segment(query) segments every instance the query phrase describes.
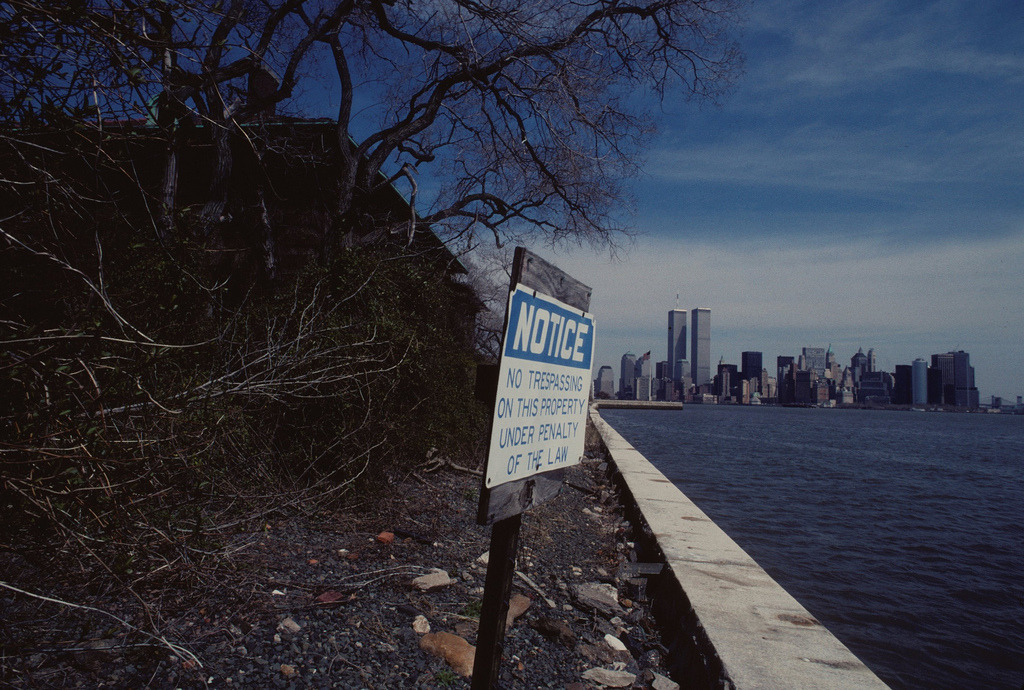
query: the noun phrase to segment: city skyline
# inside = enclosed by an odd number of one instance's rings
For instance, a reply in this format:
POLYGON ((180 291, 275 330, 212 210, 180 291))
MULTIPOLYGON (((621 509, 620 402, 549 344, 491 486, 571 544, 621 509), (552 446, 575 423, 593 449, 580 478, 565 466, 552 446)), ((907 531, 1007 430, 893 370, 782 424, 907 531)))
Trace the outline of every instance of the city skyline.
POLYGON ((622 221, 640 234, 614 261, 602 250, 542 251, 555 263, 594 289, 591 306, 598 323, 598 361, 614 364, 624 351, 665 350, 665 314, 680 293, 679 306, 708 306, 713 310, 712 358, 738 363, 743 350, 762 350, 768 362, 778 355, 799 355, 802 347, 829 347, 847 359, 861 347, 875 349, 884 370, 939 352, 969 350, 983 400, 992 395, 1013 399, 1024 392, 1024 117, 1024 20, 1018 3, 924 2, 892 3, 839 1, 801 2, 766 0, 751 6, 742 45, 748 70, 717 108, 699 108, 678 97, 665 102, 635 188, 636 212, 622 221))
MULTIPOLYGON (((696 361, 706 359, 711 339, 711 308, 680 309, 677 304, 668 314, 668 340, 664 359, 660 359, 649 349, 642 357, 652 362, 647 372, 647 393, 638 399, 654 399, 650 373, 654 363, 659 367, 657 377, 680 381, 680 377, 673 367, 673 354, 677 355, 677 364, 685 361, 678 355, 685 352, 684 340, 688 325, 690 337, 689 350, 690 364, 686 370, 692 377, 688 380, 697 386, 714 381, 716 368, 720 373, 724 365, 731 371, 734 379, 742 371, 742 379, 748 379, 764 371, 765 375, 781 381, 781 360, 795 363, 800 362, 799 369, 817 372, 820 379, 834 363, 839 365, 836 376, 849 365, 854 369, 862 368, 870 372, 884 372, 894 377, 897 385, 904 375, 909 386, 911 371, 921 362, 927 362, 926 355, 916 356, 909 360, 888 365, 880 363, 877 349, 869 346, 865 354, 863 346, 858 346, 856 352, 848 358, 837 352, 830 342, 827 347, 802 346, 799 353, 781 353, 771 357, 761 350, 743 350, 737 360, 727 360, 723 354, 710 368, 710 376, 704 378, 696 372, 703 367, 696 361), (777 370, 769 364, 779 361, 777 370)), ((636 392, 630 388, 630 382, 640 375, 638 358, 631 347, 621 356, 620 375, 614 387, 618 397, 632 398, 636 392)), ((962 355, 965 363, 971 354, 960 348, 953 350, 933 352, 928 355, 934 367, 939 359, 951 361, 962 355)), ((976 387, 975 366, 964 363, 970 371, 970 388, 975 392, 972 405, 977 406, 980 388, 976 387)), ((1015 396, 991 394, 980 401, 986 404, 993 396, 1013 402, 1015 396)), ((967 387, 967 374, 961 371, 957 375, 957 386, 967 387)), ((611 369, 595 359, 595 364, 602 371, 611 369)), ((956 406, 966 406, 965 402, 957 397, 956 406)))

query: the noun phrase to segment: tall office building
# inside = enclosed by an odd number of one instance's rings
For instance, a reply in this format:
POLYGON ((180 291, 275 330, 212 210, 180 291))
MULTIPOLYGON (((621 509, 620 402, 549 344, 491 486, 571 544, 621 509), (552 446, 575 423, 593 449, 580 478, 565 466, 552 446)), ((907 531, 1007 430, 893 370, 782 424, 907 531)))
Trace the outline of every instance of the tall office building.
POLYGON ((763 367, 763 357, 761 352, 747 351, 741 353, 741 378, 744 380, 756 379, 751 392, 761 392, 760 380, 763 367))
POLYGON ((687 310, 674 309, 668 312, 668 339, 667 360, 671 369, 670 378, 674 381, 680 381, 686 373, 680 369, 681 363, 687 361, 687 310))
POLYGON ((635 368, 634 399, 639 400, 648 401, 652 400, 653 381, 650 351, 649 351, 635 361, 635 368))
POLYGON ((927 361, 921 358, 916 358, 912 364, 912 404, 917 405, 924 405, 928 403, 928 366, 927 361))
POLYGON ((600 367, 595 384, 595 396, 610 397, 614 396, 615 392, 615 379, 612 367, 606 365, 600 367))
POLYGON ((877 372, 877 357, 875 352, 873 348, 869 348, 867 355, 867 372, 877 372))
POLYGON ((627 352, 622 356, 620 364, 620 374, 619 397, 622 399, 633 399, 636 355, 631 352, 627 352))
POLYGON ((795 363, 795 358, 791 356, 778 356, 776 365, 777 377, 777 384, 776 396, 779 403, 792 403, 794 398, 793 379, 789 374, 795 363))
POLYGON ((895 366, 894 381, 892 392, 892 403, 898 405, 908 405, 912 404, 913 398, 913 369, 912 365, 907 365, 899 364, 895 366))
POLYGON ((711 381, 711 310, 707 308, 698 308, 691 311, 691 321, 690 336, 691 340, 690 355, 692 384, 697 387, 711 381))
POLYGON ((951 405, 955 404, 954 363, 953 352, 948 353, 934 354, 931 357, 932 368, 939 370, 941 373, 941 387, 942 395, 941 404, 951 405))
POLYGON ((962 351, 951 352, 932 355, 932 367, 941 371, 942 400, 943 404, 972 409, 977 409, 979 405, 979 394, 974 381, 974 369, 969 360, 969 353, 962 351))
POLYGON ((812 348, 804 347, 802 350, 802 356, 804 359, 804 369, 810 371, 814 371, 818 377, 822 377, 826 368, 826 352, 824 348, 812 348))
POLYGON ((976 410, 979 406, 979 394, 974 382, 974 367, 970 365, 969 354, 963 351, 953 352, 954 372, 954 386, 955 390, 954 397, 956 406, 976 410))
POLYGON ((854 387, 859 386, 862 375, 868 371, 868 358, 863 352, 862 348, 858 348, 858 352, 852 357, 850 366, 853 376, 854 387))

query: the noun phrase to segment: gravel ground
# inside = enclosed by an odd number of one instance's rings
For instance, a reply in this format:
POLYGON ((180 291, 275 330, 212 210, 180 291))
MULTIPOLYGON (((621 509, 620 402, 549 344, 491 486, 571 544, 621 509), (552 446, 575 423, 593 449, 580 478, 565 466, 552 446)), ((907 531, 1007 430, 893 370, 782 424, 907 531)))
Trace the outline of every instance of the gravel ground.
MULTIPOLYGON (((444 470, 427 476, 412 475, 376 503, 353 514, 271 520, 261 532, 233 535, 230 562, 215 585, 180 595, 180 607, 165 606, 162 630, 167 641, 182 648, 176 655, 167 646, 146 641, 103 616, 1 592, 0 684, 18 687, 466 688, 470 684, 445 661, 422 649, 413 622, 422 615, 432 631, 454 633, 474 645, 486 569, 477 560, 489 547, 490 529, 475 524, 479 478, 462 472, 444 470), (417 591, 409 581, 435 568, 447 571, 454 582, 435 591, 417 591)), ((604 686, 585 674, 596 668, 623 671, 636 677, 621 687, 663 687, 662 646, 643 600, 642 585, 618 577, 621 565, 632 558, 629 531, 600 458, 590 458, 571 470, 559 497, 525 514, 517 568, 533 585, 516 576, 512 592, 530 597, 530 607, 507 630, 500 682, 504 688, 595 688, 604 686), (575 595, 578 585, 605 584, 615 587, 622 610, 603 612, 588 607, 575 595), (624 643, 627 651, 615 650, 609 635, 624 643)), ((121 611, 116 601, 104 601, 102 591, 88 601, 106 611, 121 611)), ((11 575, 12 563, 0 561, 0 575, 11 575)))

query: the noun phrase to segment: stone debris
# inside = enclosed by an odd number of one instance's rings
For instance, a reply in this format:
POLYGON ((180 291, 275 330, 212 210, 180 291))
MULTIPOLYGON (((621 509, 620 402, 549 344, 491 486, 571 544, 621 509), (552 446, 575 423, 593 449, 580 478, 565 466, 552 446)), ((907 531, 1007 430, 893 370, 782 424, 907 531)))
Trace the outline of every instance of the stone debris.
POLYGON ((434 568, 430 573, 414 578, 411 582, 411 586, 421 591, 425 592, 434 590, 449 586, 455 582, 445 570, 438 569, 434 568))
POLYGON ((471 645, 463 638, 448 632, 439 632, 437 633, 428 633, 422 636, 419 643, 420 648, 438 657, 442 658, 460 675, 467 678, 472 677, 475 654, 475 647, 471 645))
POLYGON ((286 664, 280 664, 280 671, 283 676, 287 678, 293 677, 297 674, 297 670, 292 665, 286 664))
POLYGON ((417 615, 413 621, 412 626, 413 629, 416 633, 421 635, 429 633, 431 629, 429 621, 422 615, 417 615))
POLYGON ((388 531, 382 531, 377 535, 376 540, 382 544, 389 545, 393 543, 395 539, 395 533, 388 531))
POLYGON ((478 621, 474 620, 463 620, 455 623, 455 633, 467 639, 476 635, 478 631, 479 625, 478 621))
POLYGON ((652 672, 653 678, 651 685, 652 690, 680 690, 680 685, 666 677, 655 672, 652 672))
POLYGON ((483 567, 487 567, 489 563, 489 551, 487 551, 474 560, 476 564, 483 567))
POLYGON ((520 571, 516 570, 515 575, 517 576, 543 599, 545 603, 549 608, 553 609, 557 607, 556 603, 546 595, 542 588, 526 575, 520 571))
POLYGON ((336 604, 342 601, 348 597, 344 593, 332 590, 330 590, 320 594, 320 595, 316 597, 316 601, 318 604, 325 605, 336 604))
POLYGON ((290 617, 286 617, 281 621, 277 627, 278 631, 294 634, 298 633, 302 628, 300 624, 299 624, 290 617))
POLYGON ((532 627, 548 639, 553 639, 567 648, 572 649, 576 641, 576 635, 568 625, 563 621, 556 618, 543 616, 530 623, 532 627))
POLYGON ((627 651, 626 645, 618 638, 610 634, 607 634, 603 637, 607 645, 613 650, 619 652, 627 651))
POLYGON ((531 604, 530 598, 524 595, 516 593, 511 596, 506 621, 506 631, 510 628, 515 620, 524 614, 531 604))
POLYGON ((587 583, 571 586, 573 595, 578 603, 585 608, 598 611, 607 616, 625 615, 625 611, 618 602, 618 592, 614 586, 603 583, 587 583))
POLYGON ((583 673, 582 677, 586 680, 594 682, 607 687, 629 687, 636 679, 636 675, 629 672, 612 670, 601 668, 593 668, 583 673))

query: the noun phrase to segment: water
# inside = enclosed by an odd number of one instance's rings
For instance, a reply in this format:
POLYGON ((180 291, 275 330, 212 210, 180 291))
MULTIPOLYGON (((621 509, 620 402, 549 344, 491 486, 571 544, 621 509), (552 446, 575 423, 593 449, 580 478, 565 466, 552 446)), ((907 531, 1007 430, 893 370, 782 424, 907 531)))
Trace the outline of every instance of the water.
POLYGON ((691 405, 682 411, 602 410, 602 417, 621 433, 888 684, 895 688, 1023 688, 1024 680, 1024 416, 691 405))

